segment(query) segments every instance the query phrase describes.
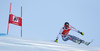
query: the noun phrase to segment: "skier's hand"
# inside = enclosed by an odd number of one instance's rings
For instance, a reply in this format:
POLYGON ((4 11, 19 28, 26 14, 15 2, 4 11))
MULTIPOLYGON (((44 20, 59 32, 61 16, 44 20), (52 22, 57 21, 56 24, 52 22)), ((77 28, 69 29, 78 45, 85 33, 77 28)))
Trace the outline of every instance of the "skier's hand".
POLYGON ((84 35, 83 31, 82 33, 81 31, 81 35, 84 35))
POLYGON ((58 42, 58 39, 57 39, 53 42, 58 42))
POLYGON ((77 32, 80 33, 82 35, 84 35, 84 33, 79 31, 77 32))

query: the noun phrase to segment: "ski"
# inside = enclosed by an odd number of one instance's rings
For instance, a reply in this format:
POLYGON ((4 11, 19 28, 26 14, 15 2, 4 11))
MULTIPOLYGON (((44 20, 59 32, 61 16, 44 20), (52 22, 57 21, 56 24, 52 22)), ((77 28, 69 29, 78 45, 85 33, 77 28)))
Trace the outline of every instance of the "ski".
POLYGON ((92 39, 92 41, 90 41, 87 45, 87 46, 93 42, 94 39, 92 39))

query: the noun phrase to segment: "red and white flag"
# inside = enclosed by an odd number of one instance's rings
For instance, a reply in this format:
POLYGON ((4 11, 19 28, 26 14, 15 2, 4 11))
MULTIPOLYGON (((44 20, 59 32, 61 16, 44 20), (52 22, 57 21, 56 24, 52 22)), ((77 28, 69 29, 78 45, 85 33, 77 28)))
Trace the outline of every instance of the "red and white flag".
POLYGON ((21 38, 22 36, 22 6, 21 9, 21 17, 18 17, 12 14, 11 13, 11 7, 12 3, 10 3, 10 4, 9 17, 8 24, 7 33, 8 35, 9 29, 9 24, 13 24, 16 25, 21 26, 21 38))
POLYGON ((9 22, 7 22, 15 25, 22 26, 22 18, 20 17, 18 17, 12 14, 9 14, 9 22))

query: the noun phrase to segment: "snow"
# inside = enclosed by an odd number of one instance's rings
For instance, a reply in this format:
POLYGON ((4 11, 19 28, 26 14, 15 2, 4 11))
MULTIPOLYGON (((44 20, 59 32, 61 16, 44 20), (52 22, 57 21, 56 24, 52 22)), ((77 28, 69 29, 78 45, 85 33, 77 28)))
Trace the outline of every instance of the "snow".
POLYGON ((1 33, 0 36, 0 51, 100 51, 100 47, 93 47, 80 45, 76 45, 66 44, 57 43, 53 42, 39 41, 30 40, 19 37, 9 35, 1 33))

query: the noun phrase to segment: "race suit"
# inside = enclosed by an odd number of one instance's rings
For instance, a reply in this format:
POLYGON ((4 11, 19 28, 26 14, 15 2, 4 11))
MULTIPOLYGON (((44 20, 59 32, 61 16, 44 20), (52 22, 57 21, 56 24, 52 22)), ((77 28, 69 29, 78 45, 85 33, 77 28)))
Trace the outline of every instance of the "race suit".
POLYGON ((69 31, 72 30, 78 32, 79 32, 79 31, 75 29, 75 28, 70 25, 69 26, 67 29, 64 27, 62 27, 56 39, 59 39, 60 34, 62 36, 62 40, 65 41, 70 40, 74 42, 79 41, 82 43, 84 43, 84 40, 82 40, 79 38, 75 36, 71 35, 69 35, 69 31))

